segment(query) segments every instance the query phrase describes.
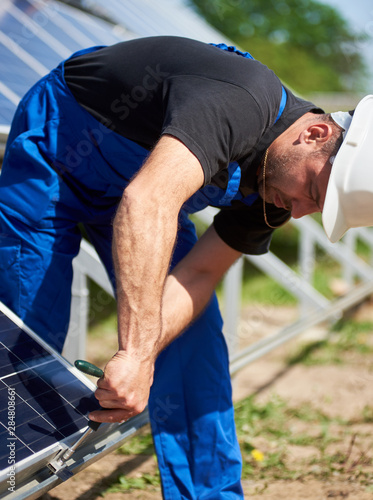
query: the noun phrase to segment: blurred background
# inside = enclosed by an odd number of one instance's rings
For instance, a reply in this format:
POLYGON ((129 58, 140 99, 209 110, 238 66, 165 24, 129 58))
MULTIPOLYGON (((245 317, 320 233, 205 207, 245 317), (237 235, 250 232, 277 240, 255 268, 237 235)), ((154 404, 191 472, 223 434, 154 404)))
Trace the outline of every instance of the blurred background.
POLYGON ((277 73, 294 91, 314 100, 328 111, 338 106, 346 108, 355 106, 357 98, 362 94, 371 92, 373 88, 373 3, 369 0, 319 0, 193 0, 193 4, 210 23, 244 49, 249 51, 277 73))

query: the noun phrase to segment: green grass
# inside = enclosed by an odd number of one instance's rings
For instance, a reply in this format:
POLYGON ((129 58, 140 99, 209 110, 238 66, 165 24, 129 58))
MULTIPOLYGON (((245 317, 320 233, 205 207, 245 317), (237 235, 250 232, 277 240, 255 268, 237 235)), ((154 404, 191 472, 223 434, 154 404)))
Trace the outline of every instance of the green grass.
POLYGON ((139 432, 128 441, 125 442, 117 451, 118 454, 127 455, 136 455, 141 454, 150 455, 154 455, 155 453, 152 436, 150 432, 150 426, 148 425, 139 432))
MULTIPOLYGON (((243 478, 255 480, 259 478, 268 481, 272 479, 293 479, 311 477, 318 479, 326 479, 336 475, 353 480, 366 487, 372 489, 372 481, 371 468, 373 464, 372 449, 361 451, 357 458, 352 459, 345 439, 350 439, 351 449, 355 446, 355 438, 349 426, 373 422, 373 405, 366 405, 359 417, 350 421, 340 417, 331 418, 310 403, 304 403, 300 406, 292 407, 284 400, 275 395, 271 399, 263 403, 258 403, 255 397, 250 397, 236 404, 236 418, 237 432, 244 460, 243 471, 243 478), (305 447, 314 452, 297 464, 288 461, 288 446, 305 447), (252 452, 258 437, 263 444, 262 454, 263 460, 257 462, 252 452), (330 444, 334 451, 329 453, 330 444)), ((369 336, 373 331, 373 323, 349 320, 337 323, 333 328, 332 339, 308 344, 298 349, 288 360, 288 364, 303 363, 307 365, 338 363, 344 362, 344 356, 354 353, 358 354, 358 362, 371 354, 373 349, 369 336)), ((363 444, 370 436, 360 432, 360 440, 363 444)))
MULTIPOLYGON (((370 472, 373 461, 371 451, 354 461, 350 459, 349 451, 346 447, 346 439, 349 435, 348 427, 351 422, 338 418, 329 417, 307 403, 297 407, 292 407, 284 400, 274 395, 268 402, 258 403, 254 397, 249 397, 236 405, 236 420, 237 432, 243 456, 243 478, 255 480, 262 479, 269 481, 276 479, 286 480, 310 477, 326 479, 338 473, 353 476, 360 484, 371 487, 372 479, 370 472), (305 458, 295 462, 289 461, 288 449, 289 445, 309 448, 312 452, 305 458), (258 436, 264 449, 255 451, 260 452, 261 460, 257 460, 253 452, 258 436), (328 447, 332 444, 341 449, 332 453, 328 452, 328 447), (300 423, 304 424, 301 431, 297 432, 300 423), (340 432, 335 432, 338 427, 340 432)), ((373 417, 372 408, 367 408, 359 423, 373 417)), ((355 439, 351 436, 351 442, 355 439)))
POLYGON ((127 477, 123 474, 119 476, 115 483, 114 483, 102 493, 102 497, 103 496, 108 493, 127 492, 135 490, 156 489, 158 490, 160 487, 160 477, 158 472, 155 474, 149 474, 147 473, 143 474, 139 477, 127 477))
POLYGON ((348 356, 354 353, 361 355, 369 355, 373 353, 373 344, 372 340, 373 330, 373 322, 367 321, 343 320, 338 322, 332 327, 330 336, 323 340, 304 344, 296 348, 295 352, 288 356, 286 360, 288 365, 293 365, 301 363, 307 366, 318 365, 343 364, 350 359, 348 356))
MULTIPOLYGON (((235 417, 238 437, 241 445, 245 451, 251 452, 253 448, 252 442, 258 437, 264 438, 278 447, 273 453, 269 453, 268 457, 264 460, 264 465, 273 466, 275 457, 279 461, 278 465, 283 467, 283 459, 285 452, 285 445, 290 444, 302 446, 317 442, 322 449, 331 442, 331 438, 328 434, 328 426, 337 419, 333 420, 307 404, 297 408, 290 407, 285 400, 274 395, 266 403, 258 403, 254 397, 249 397, 238 403, 235 408, 235 417), (313 425, 313 435, 308 435, 303 432, 294 433, 291 423, 302 421, 313 425)), ((250 459, 251 466, 254 460, 250 459)))
POLYGON ((101 328, 104 326, 112 327, 116 322, 116 301, 92 280, 88 280, 89 296, 88 326, 93 332, 97 327, 101 328))

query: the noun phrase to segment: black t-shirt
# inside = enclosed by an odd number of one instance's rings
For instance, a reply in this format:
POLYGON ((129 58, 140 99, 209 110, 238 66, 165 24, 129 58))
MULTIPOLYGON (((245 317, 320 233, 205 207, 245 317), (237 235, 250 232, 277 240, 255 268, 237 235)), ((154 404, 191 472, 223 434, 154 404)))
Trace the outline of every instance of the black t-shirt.
MULTIPOLYGON (((99 121, 129 139, 150 150, 164 133, 180 139, 199 160, 204 171, 205 185, 209 183, 224 187, 225 178, 224 172, 230 162, 236 161, 240 164, 242 172, 241 190, 245 195, 256 191, 256 171, 264 152, 271 142, 292 123, 308 111, 323 112, 311 103, 298 98, 287 90, 287 103, 280 119, 274 125, 281 101, 282 85, 274 73, 261 63, 198 41, 177 37, 153 37, 127 41, 70 59, 65 64, 65 81, 79 103, 99 121)), ((215 228, 224 241, 234 248, 245 253, 259 254, 268 250, 272 231, 264 222, 262 203, 260 199, 250 207, 239 202, 228 208, 223 208, 215 218, 215 228)), ((269 204, 267 211, 272 224, 281 223, 290 214, 269 204)))

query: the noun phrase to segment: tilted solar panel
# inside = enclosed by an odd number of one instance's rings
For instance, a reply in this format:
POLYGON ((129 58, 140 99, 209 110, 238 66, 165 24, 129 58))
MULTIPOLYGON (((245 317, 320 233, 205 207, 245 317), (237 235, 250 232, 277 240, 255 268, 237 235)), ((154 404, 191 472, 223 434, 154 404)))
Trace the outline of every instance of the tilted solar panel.
MULTIPOLYGON (((17 442, 17 454, 19 458, 25 458, 39 451, 47 446, 65 438, 87 425, 87 411, 98 407, 97 402, 92 394, 92 390, 79 380, 57 359, 28 334, 19 327, 15 326, 4 314, 0 312, 0 395, 2 403, 1 408, 6 407, 6 403, 12 394, 15 417, 15 427, 12 431, 8 431, 10 436, 15 438, 17 442)), ((7 409, 3 409, 0 414, 1 431, 8 429, 7 409)), ((0 467, 6 466, 6 447, 0 450, 0 467)))
MULTIPOLYGON (((0 497, 8 500, 35 499, 61 482, 62 475, 56 475, 51 472, 50 464, 65 450, 76 443, 88 427, 88 412, 99 407, 94 395, 95 384, 52 349, 7 308, 0 301, 0 497)), ((65 463, 70 475, 74 474, 118 447, 126 439, 148 422, 147 411, 122 424, 104 424, 85 441, 65 463)))
POLYGON ((0 469, 0 478, 2 482, 12 476, 12 470, 22 471, 28 464, 37 462, 40 455, 44 456, 49 449, 51 453, 60 448, 60 442, 75 440, 88 425, 88 412, 99 407, 93 393, 93 386, 61 357, 53 351, 4 307, 0 304, 0 469))
POLYGON ((131 33, 111 23, 62 3, 51 0, 1 0, 0 6, 0 125, 10 125, 17 103, 30 87, 41 77, 74 52, 83 48, 96 45, 109 45, 132 37, 131 33))

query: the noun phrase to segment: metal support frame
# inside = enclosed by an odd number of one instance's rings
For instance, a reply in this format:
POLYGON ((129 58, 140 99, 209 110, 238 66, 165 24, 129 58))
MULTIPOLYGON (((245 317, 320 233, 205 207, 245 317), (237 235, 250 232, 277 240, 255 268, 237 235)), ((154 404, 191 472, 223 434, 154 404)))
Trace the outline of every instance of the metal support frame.
POLYGON ((225 299, 224 312, 224 334, 226 339, 229 352, 232 353, 236 352, 238 348, 238 338, 236 333, 238 330, 240 314, 241 314, 241 297, 243 273, 243 266, 244 262, 242 257, 234 264, 227 274, 224 280, 224 295, 225 299))
POLYGON ((312 236, 314 243, 318 245, 326 251, 330 256, 341 264, 344 268, 351 269, 354 274, 364 281, 371 281, 373 278, 373 270, 370 266, 357 256, 355 252, 347 245, 342 242, 330 243, 320 225, 311 217, 305 217, 301 219, 292 220, 292 224, 296 226, 300 230, 302 234, 305 232, 312 236))
POLYGON ((270 252, 266 254, 258 256, 246 255, 245 257, 258 268, 273 278, 299 300, 307 303, 314 309, 322 309, 328 304, 328 300, 323 296, 301 275, 296 273, 275 255, 270 252))
POLYGON ((78 260, 74 260, 73 265, 73 271, 74 271, 72 287, 71 316, 68 333, 63 350, 64 357, 72 362, 76 359, 84 359, 86 348, 86 335, 81 332, 87 332, 88 322, 89 298, 89 292, 87 284, 87 276, 84 270, 82 270, 78 260))
POLYGON ((274 349, 291 340, 305 331, 324 322, 329 320, 334 321, 339 320, 343 312, 360 303, 373 293, 373 282, 367 282, 359 285, 350 290, 345 296, 327 305, 322 311, 313 311, 297 321, 285 327, 275 334, 265 338, 244 349, 231 358, 230 371, 232 375, 250 363, 267 354, 274 349))
MULTIPOLYGON (((89 442, 78 448, 68 463, 69 471, 74 475, 105 456, 105 455, 118 449, 123 443, 141 429, 150 420, 146 409, 144 412, 122 424, 106 424, 101 427, 89 442)), ((44 466, 40 466, 34 469, 29 468, 24 475, 18 474, 17 479, 17 487, 16 492, 8 494, 5 493, 7 500, 36 500, 40 498, 42 494, 59 485, 63 481, 56 475, 51 473, 50 469, 46 465, 53 455, 53 450, 46 450, 50 453, 44 453, 44 466)))

